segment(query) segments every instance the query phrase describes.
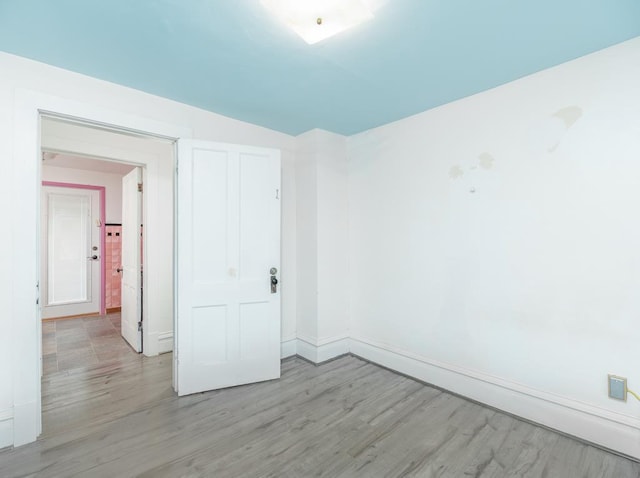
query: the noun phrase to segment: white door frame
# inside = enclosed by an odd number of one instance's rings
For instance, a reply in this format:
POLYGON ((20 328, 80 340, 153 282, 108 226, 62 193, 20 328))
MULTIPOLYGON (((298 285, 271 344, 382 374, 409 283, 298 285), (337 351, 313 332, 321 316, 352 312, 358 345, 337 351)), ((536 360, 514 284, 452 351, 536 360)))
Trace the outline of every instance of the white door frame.
MULTIPOLYGON (((122 111, 109 109, 99 105, 75 101, 25 89, 15 89, 15 101, 13 139, 13 169, 11 185, 13 194, 21 199, 21 208, 13 208, 11 237, 13 245, 20 244, 21 248, 15 248, 10 266, 13 273, 13 284, 11 308, 12 325, 13 401, 13 445, 18 446, 35 441, 41 432, 41 322, 37 303, 40 256, 39 252, 39 196, 41 180, 40 146, 40 114, 76 119, 87 124, 97 124, 115 130, 132 132, 169 139, 192 138, 192 130, 181 125, 161 122, 122 111)), ((177 161, 177 148, 175 148, 173 161, 177 161)))
POLYGON ((143 257, 148 266, 148 273, 143 300, 143 321, 147 325, 143 327, 144 355, 153 356, 173 349, 173 262, 165 259, 173 255, 173 241, 174 231, 173 216, 166 213, 174 209, 173 198, 174 168, 173 159, 175 141, 170 145, 165 141, 165 145, 159 148, 155 145, 152 136, 145 139, 137 138, 130 146, 126 145, 129 134, 115 131, 97 128, 63 121, 57 126, 54 117, 43 115, 41 136, 42 146, 60 153, 124 163, 142 168, 146 196, 153 199, 143 204, 143 221, 146 225, 147 236, 159 239, 154 241, 144 241, 143 257), (145 143, 149 144, 149 149, 141 145, 145 143), (119 145, 120 138, 126 143, 119 145))

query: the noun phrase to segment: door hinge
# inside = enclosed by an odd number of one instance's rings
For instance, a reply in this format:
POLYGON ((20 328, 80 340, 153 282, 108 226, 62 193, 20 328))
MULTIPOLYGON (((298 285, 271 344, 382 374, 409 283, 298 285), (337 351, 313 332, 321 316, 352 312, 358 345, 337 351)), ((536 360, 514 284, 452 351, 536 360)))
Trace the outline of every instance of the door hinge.
POLYGON ((138 183, 138 192, 143 192, 143 183, 138 183))
POLYGON ((138 324, 138 331, 142 331, 142 323, 143 325, 142 321, 139 321, 138 324))

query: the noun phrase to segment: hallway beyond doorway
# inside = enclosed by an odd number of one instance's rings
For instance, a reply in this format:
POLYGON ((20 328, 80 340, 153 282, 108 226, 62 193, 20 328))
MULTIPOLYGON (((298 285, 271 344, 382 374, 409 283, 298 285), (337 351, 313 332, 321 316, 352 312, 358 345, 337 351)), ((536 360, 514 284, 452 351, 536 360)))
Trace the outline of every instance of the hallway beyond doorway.
POLYGON ((135 359, 138 355, 125 341, 120 334, 120 312, 115 312, 107 315, 43 321, 43 375, 101 364, 115 360, 122 360, 135 359))

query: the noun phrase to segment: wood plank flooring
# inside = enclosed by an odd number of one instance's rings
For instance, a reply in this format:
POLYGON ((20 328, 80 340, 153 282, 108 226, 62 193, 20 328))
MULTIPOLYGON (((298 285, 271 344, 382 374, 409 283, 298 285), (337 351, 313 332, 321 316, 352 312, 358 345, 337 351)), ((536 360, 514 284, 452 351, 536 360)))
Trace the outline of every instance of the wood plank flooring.
POLYGON ((171 388, 171 353, 158 357, 121 360, 50 374, 43 380, 44 434, 37 443, 0 452, 0 477, 230 477, 468 477, 640 477, 639 464, 419 383, 349 355, 317 367, 295 357, 283 362, 281 380, 177 398, 171 388))
POLYGON ((137 355, 121 336, 120 331, 120 312, 106 314, 108 315, 50 320, 44 321, 42 326, 43 338, 42 342, 43 352, 43 372, 45 376, 54 372, 68 370, 89 365, 137 355))

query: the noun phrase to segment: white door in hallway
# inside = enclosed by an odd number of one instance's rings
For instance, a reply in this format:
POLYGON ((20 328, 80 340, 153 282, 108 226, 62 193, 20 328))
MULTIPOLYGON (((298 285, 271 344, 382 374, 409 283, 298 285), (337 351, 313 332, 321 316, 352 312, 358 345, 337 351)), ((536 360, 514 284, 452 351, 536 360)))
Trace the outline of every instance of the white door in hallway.
POLYGON ((142 352, 142 280, 141 257, 142 191, 142 173, 141 168, 136 168, 122 178, 122 252, 121 311, 121 335, 136 352, 142 352))
POLYGON ((280 374, 280 286, 272 287, 272 280, 279 280, 280 256, 280 152, 275 150, 197 141, 179 140, 177 204, 177 274, 176 295, 177 305, 175 366, 177 391, 181 395, 279 378, 280 374))
POLYGON ((41 192, 42 204, 41 239, 42 263, 41 284, 42 318, 63 317, 99 313, 101 304, 100 259, 100 235, 102 231, 100 221, 100 193, 96 190, 50 186, 43 186, 41 192))

